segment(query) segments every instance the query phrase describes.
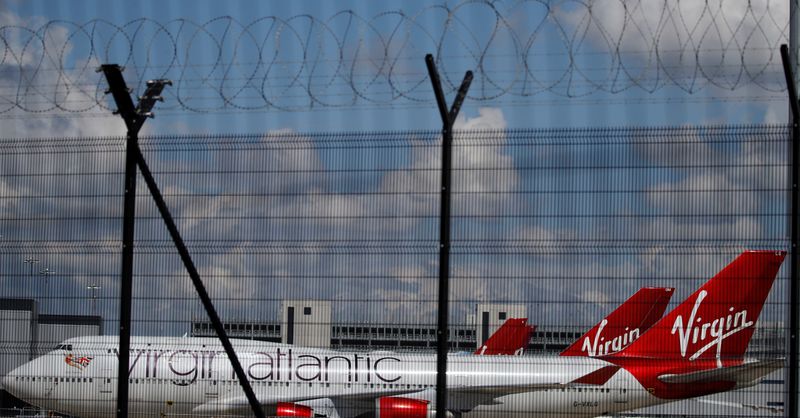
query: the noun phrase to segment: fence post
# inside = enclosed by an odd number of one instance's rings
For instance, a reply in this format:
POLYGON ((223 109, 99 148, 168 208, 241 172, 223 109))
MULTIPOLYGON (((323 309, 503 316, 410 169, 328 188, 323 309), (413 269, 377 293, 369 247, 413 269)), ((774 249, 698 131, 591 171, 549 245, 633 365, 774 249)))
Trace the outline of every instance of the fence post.
POLYGON ((788 417, 798 417, 798 351, 800 341, 798 335, 798 315, 800 311, 798 303, 797 267, 798 233, 798 184, 800 172, 798 165, 798 153, 800 149, 797 142, 800 137, 800 108, 791 67, 787 45, 783 44, 780 48, 792 115, 791 146, 791 199, 789 220, 791 235, 789 301, 790 305, 789 332, 789 359, 788 394, 788 417))
POLYGON ((118 112, 125 121, 128 128, 126 149, 125 214, 123 233, 123 257, 120 312, 120 336, 117 411, 117 418, 128 418, 128 380, 130 341, 130 322, 133 249, 133 238, 135 214, 135 199, 136 165, 138 165, 144 179, 202 302, 217 333, 254 414, 258 418, 264 418, 264 412, 248 380, 218 315, 198 273, 161 194, 138 145, 138 132, 146 119, 152 116, 150 111, 157 100, 163 100, 160 95, 165 85, 172 83, 167 80, 155 80, 147 82, 147 90, 140 100, 139 104, 135 109, 119 65, 102 65, 99 71, 104 72, 109 83, 110 89, 118 106, 118 112))
POLYGON ((473 76, 472 71, 467 71, 451 108, 448 112, 438 72, 432 54, 427 54, 425 59, 443 125, 442 132, 442 150, 440 219, 438 305, 437 344, 436 414, 436 418, 445 418, 447 409, 447 355, 449 346, 448 335, 449 293, 450 218, 451 182, 452 150, 452 127, 471 83, 473 76))

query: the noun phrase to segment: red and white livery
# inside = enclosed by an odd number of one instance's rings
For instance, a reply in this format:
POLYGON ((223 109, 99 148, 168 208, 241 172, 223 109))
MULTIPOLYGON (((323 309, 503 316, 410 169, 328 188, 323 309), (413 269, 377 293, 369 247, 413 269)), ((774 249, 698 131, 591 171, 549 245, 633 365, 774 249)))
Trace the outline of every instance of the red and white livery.
MULTIPOLYGON (((603 349, 602 355, 588 356, 449 356, 448 362, 448 414, 473 417, 566 416, 598 416, 755 385, 766 375, 783 367, 783 360, 746 360, 744 354, 785 253, 772 251, 752 251, 743 253, 687 299, 619 352, 603 349)), ((268 414, 283 416, 430 418, 435 410, 436 356, 429 354, 346 352, 238 340, 234 345, 260 403, 268 414)), ((249 415, 248 403, 216 339, 136 337, 132 339, 129 416, 144 417, 173 415, 202 416, 249 415)), ((117 355, 117 337, 83 337, 65 341, 59 348, 12 371, 2 382, 5 389, 17 397, 41 407, 80 417, 108 417, 115 416, 117 355), (71 367, 65 360, 69 355, 71 359, 91 358, 84 368, 71 367)))

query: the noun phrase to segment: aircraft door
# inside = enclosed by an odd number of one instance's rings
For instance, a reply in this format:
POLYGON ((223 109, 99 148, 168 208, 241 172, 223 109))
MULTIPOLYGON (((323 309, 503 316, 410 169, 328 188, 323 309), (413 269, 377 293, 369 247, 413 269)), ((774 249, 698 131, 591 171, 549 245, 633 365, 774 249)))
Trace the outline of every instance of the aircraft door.
POLYGON ((629 396, 628 392, 629 392, 627 388, 621 387, 623 388, 615 388, 611 390, 615 392, 613 399, 615 404, 620 405, 626 405, 629 401, 629 396))
POLYGON ((96 387, 98 387, 98 391, 102 398, 109 398, 113 396, 113 391, 116 385, 115 379, 110 378, 116 373, 116 369, 112 371, 110 368, 104 368, 102 374, 96 378, 100 381, 96 383, 96 387))
POLYGON ((58 379, 57 377, 47 377, 45 378, 40 378, 36 384, 44 394, 44 398, 55 398, 58 396, 53 394, 56 387, 58 379), (38 383, 40 379, 41 383, 38 383))
POLYGON ((205 379, 204 384, 204 390, 206 399, 214 399, 218 398, 219 394, 219 388, 220 384, 219 379, 219 371, 212 370, 209 375, 209 377, 205 379))

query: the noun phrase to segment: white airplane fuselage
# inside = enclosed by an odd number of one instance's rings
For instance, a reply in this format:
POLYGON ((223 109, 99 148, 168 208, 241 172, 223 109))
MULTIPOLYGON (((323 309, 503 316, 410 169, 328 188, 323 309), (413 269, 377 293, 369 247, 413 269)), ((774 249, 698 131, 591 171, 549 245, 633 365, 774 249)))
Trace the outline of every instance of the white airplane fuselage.
MULTIPOLYGON (((345 417, 357 415, 363 411, 331 410, 325 399, 392 396, 433 401, 435 397, 436 355, 383 352, 347 352, 250 341, 234 340, 235 349, 259 401, 266 405, 284 401, 313 406, 316 413, 345 417)), ((486 356, 450 356, 448 363, 448 388, 475 388, 475 394, 449 400, 449 409, 456 409, 461 402, 474 402, 474 396, 486 396, 493 400, 474 407, 464 415, 471 417, 552 416, 595 416, 666 402, 651 395, 625 370, 620 369, 602 385, 573 385, 544 387, 554 383, 566 384, 609 365, 606 361, 582 357, 486 356), (512 392, 504 395, 495 388, 512 392)), ((129 415, 133 417, 182 414, 196 416, 249 415, 248 403, 219 341, 209 338, 132 337, 131 345, 129 389, 129 415)), ((63 346, 15 370, 7 376, 4 385, 14 395, 40 407, 87 418, 114 416, 116 409, 118 341, 116 337, 82 337, 65 341, 63 346)))

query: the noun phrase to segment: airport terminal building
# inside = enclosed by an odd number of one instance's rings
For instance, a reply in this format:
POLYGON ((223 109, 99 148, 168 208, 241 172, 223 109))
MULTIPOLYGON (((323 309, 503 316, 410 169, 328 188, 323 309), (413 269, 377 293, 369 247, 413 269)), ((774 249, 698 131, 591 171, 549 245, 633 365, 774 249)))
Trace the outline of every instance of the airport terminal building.
MULTIPOLYGON (((32 299, 12 299, 0 298, 0 376, 4 376, 10 371, 20 365, 52 350, 57 344, 66 339, 81 336, 103 335, 103 322, 101 316, 65 315, 39 314, 39 302, 32 299)), ((0 408, 21 407, 17 400, 11 398, 4 390, 0 390, 0 408)))
MULTIPOLYGON (((222 323, 230 337, 293 344, 302 346, 362 350, 434 350, 436 346, 436 324, 375 324, 335 322, 331 317, 331 302, 316 300, 292 300, 281 303, 281 321, 235 321, 222 323)), ((524 304, 477 304, 475 313, 467 316, 464 322, 450 325, 450 349, 456 351, 474 351, 509 318, 523 318, 528 316, 524 304)), ((556 354, 580 337, 585 331, 585 327, 550 326, 538 328, 531 338, 528 349, 530 353, 549 353, 556 354)), ((191 322, 190 336, 199 337, 216 337, 212 324, 207 319, 198 319, 191 322)))

